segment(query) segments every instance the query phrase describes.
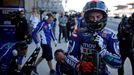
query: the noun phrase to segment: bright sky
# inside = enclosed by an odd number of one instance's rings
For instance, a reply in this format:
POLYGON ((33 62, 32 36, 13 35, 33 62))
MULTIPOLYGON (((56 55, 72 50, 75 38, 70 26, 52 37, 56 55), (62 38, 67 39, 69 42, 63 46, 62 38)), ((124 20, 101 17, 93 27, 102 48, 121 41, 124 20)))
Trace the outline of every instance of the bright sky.
MULTIPOLYGON (((67 10, 72 9, 73 9, 77 11, 82 11, 83 8, 86 3, 87 2, 91 0, 66 0, 68 1, 66 5, 66 8, 64 4, 65 4, 65 0, 63 0, 63 3, 65 10, 69 11, 67 10)), ((112 10, 116 7, 113 7, 113 6, 126 4, 130 2, 134 2, 133 0, 101 0, 104 1, 107 6, 109 10, 112 10)))

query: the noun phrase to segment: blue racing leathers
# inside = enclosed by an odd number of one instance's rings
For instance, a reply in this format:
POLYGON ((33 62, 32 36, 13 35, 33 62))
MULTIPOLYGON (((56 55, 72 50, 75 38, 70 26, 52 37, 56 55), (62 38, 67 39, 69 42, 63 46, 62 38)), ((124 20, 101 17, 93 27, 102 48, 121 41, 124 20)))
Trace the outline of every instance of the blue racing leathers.
POLYGON ((4 44, 2 44, 4 45, 0 47, 0 75, 6 75, 13 74, 14 75, 14 71, 17 70, 18 70, 18 65, 22 65, 23 59, 24 56, 18 55, 20 54, 15 55, 14 56, 13 51, 17 51, 18 54, 20 52, 17 50, 17 46, 18 44, 13 42, 9 42, 4 44))
MULTIPOLYGON (((68 49, 67 53, 68 55, 66 56, 72 56, 76 59, 79 60, 76 62, 77 63, 67 62, 67 63, 71 65, 72 65, 75 69, 78 63, 78 62, 79 61, 80 62, 84 61, 84 65, 86 61, 87 63, 88 61, 89 65, 91 65, 95 67, 93 72, 91 69, 90 75, 109 75, 109 74, 106 64, 110 66, 111 67, 116 68, 120 67, 121 63, 121 60, 119 52, 118 41, 116 35, 110 30, 106 28, 103 29, 103 30, 95 32, 89 31, 87 29, 83 30, 78 33, 74 33, 69 41, 68 49), (95 41, 96 36, 93 35, 96 33, 98 34, 96 35, 102 36, 100 37, 104 40, 102 44, 103 44, 101 48, 99 47, 98 42, 95 41)), ((70 61, 74 61, 75 60, 71 58, 70 60, 69 58, 66 60, 70 61)), ((82 72, 81 74, 83 75, 82 72)))

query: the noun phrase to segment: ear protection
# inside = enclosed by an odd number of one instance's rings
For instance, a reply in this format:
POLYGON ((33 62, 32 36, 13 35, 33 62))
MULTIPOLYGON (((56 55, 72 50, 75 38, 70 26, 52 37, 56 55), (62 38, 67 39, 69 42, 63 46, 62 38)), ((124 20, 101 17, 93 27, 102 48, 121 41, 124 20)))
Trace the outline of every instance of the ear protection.
POLYGON ((47 14, 45 17, 45 20, 49 19, 48 18, 47 14))

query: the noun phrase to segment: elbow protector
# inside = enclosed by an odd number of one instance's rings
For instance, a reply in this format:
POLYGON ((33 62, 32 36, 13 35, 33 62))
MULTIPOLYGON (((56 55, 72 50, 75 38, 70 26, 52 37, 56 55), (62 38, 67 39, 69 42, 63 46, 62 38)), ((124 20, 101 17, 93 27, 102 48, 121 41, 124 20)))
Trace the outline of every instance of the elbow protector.
POLYGON ((112 68, 120 68, 121 66, 122 61, 120 56, 112 54, 108 54, 110 55, 105 55, 107 56, 103 57, 104 62, 109 66, 112 68))

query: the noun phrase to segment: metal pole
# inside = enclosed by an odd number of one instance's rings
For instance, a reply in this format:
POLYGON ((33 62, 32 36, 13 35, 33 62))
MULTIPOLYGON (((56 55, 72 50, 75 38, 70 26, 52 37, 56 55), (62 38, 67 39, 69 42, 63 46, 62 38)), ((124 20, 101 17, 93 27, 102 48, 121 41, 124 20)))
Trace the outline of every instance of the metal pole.
POLYGON ((99 58, 100 60, 99 56, 99 52, 98 51, 96 57, 97 55, 97 63, 96 61, 97 65, 96 68, 97 66, 97 74, 95 75, 99 75, 99 61, 100 63, 99 58))

